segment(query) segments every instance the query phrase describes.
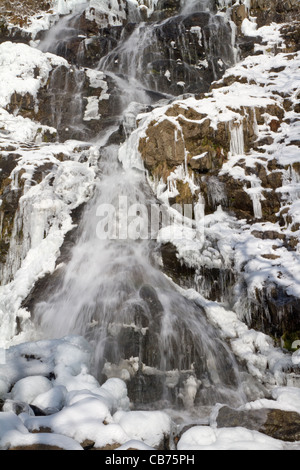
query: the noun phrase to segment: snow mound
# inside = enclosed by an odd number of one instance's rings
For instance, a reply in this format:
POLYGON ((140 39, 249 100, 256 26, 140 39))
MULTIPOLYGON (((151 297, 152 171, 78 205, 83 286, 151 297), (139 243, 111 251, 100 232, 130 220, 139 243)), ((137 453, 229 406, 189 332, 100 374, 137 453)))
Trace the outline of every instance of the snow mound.
POLYGON ((68 62, 64 59, 49 53, 45 54, 38 50, 30 47, 24 44, 19 43, 5 42, 0 45, 0 106, 4 107, 8 105, 13 94, 16 93, 23 96, 27 93, 36 98, 39 89, 46 84, 51 70, 56 66, 63 65, 68 66, 68 62))
POLYGON ((244 428, 228 428, 214 429, 210 427, 201 426, 197 426, 190 429, 183 434, 178 444, 178 450, 182 451, 203 450, 283 450, 283 443, 267 436, 256 431, 250 431, 244 428))
POLYGON ((27 377, 17 382, 14 386, 11 393, 12 399, 15 401, 24 402, 30 404, 40 395, 49 392, 53 387, 50 381, 46 377, 40 376, 36 376, 34 377, 27 377))

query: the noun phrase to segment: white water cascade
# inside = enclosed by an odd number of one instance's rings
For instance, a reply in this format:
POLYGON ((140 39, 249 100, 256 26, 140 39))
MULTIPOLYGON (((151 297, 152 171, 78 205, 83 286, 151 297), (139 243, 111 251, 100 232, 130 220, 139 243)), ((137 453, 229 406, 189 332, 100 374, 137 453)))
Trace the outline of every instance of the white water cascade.
MULTIPOLYGON (((59 281, 50 294, 44 293, 42 300, 36 304, 33 312, 36 324, 46 337, 56 338, 71 334, 83 335, 92 343, 94 351, 94 369, 100 380, 112 376, 120 377, 126 380, 130 397, 136 404, 157 405, 164 406, 168 403, 189 407, 225 402, 236 405, 245 401, 238 364, 232 353, 215 328, 208 323, 203 309, 194 302, 186 299, 160 270, 157 261, 160 246, 150 237, 148 221, 149 208, 157 203, 143 171, 122 167, 119 161, 119 145, 110 142, 110 138, 121 123, 128 137, 133 129, 136 114, 150 104, 154 105, 151 93, 145 91, 145 85, 139 81, 143 72, 142 59, 146 42, 150 48, 155 25, 140 24, 118 50, 118 56, 123 58, 116 64, 116 55, 109 54, 101 60, 99 68, 113 79, 121 95, 121 105, 120 116, 100 135, 94 137, 99 150, 99 179, 94 196, 85 209, 78 231, 78 239, 72 250, 70 261, 61 270, 59 281), (141 35, 143 39, 142 47, 137 47, 141 35), (193 388, 192 395, 186 391, 193 388)), ((154 85, 151 91, 160 91, 154 85)))

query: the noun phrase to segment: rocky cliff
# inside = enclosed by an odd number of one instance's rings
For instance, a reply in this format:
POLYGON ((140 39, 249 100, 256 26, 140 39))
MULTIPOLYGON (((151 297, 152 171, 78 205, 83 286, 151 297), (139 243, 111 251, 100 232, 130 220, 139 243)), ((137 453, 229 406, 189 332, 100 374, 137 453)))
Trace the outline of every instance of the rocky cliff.
POLYGON ((141 157, 148 172, 150 181, 159 198, 166 204, 192 204, 195 208, 200 201, 205 207, 204 225, 205 243, 194 246, 195 252, 187 251, 181 242, 162 237, 167 250, 163 255, 164 265, 170 275, 177 280, 183 263, 191 268, 194 281, 201 293, 214 300, 228 302, 250 326, 278 338, 291 335, 296 338, 300 329, 297 284, 297 273, 299 242, 298 198, 299 170, 299 82, 296 77, 299 59, 297 36, 299 29, 297 4, 293 2, 273 2, 269 10, 269 2, 253 2, 250 11, 243 5, 233 7, 230 12, 239 29, 238 37, 243 50, 244 45, 251 42, 252 54, 225 72, 222 79, 212 84, 208 93, 180 100, 141 118, 137 152, 141 157), (177 268, 173 258, 175 250, 170 250, 170 242, 177 247, 177 268), (264 25, 279 19, 284 22, 294 18, 289 24, 274 23, 268 27, 264 25), (252 15, 257 16, 259 29, 255 28, 252 15))

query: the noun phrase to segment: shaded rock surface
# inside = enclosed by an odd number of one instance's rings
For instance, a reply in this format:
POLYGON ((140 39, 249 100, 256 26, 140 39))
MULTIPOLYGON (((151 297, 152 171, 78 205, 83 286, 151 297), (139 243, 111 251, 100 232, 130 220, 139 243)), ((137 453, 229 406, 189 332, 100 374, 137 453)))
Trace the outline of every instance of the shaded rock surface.
POLYGON ((222 407, 218 413, 217 422, 218 427, 222 428, 229 427, 243 427, 251 430, 255 430, 265 434, 276 439, 293 442, 300 440, 300 414, 293 412, 285 411, 277 409, 266 409, 243 411, 239 411, 226 407, 222 407))

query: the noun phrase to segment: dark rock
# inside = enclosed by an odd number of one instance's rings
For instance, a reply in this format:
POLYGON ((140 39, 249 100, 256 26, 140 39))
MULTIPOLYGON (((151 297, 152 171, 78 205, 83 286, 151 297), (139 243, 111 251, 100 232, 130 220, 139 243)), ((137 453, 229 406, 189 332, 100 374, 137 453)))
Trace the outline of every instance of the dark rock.
POLYGON ((95 442, 88 439, 85 440, 85 441, 81 443, 81 447, 82 446, 84 450, 99 450, 101 449, 94 448, 95 444, 95 442))
POLYGON ((283 240, 285 239, 285 235, 284 234, 273 231, 259 231, 255 230, 251 232, 253 236, 254 236, 263 240, 267 240, 269 239, 274 240, 281 239, 279 240, 283 240))
POLYGON ((61 451, 66 450, 57 446, 54 446, 42 444, 32 444, 34 445, 24 446, 20 446, 12 447, 7 450, 12 451, 61 451))
POLYGON ((133 398, 134 402, 139 405, 150 403, 154 403, 159 402, 162 398, 164 394, 165 386, 165 377, 157 375, 148 375, 137 373, 127 384, 128 392, 128 396, 133 398))
POLYGON ((12 172, 17 165, 19 155, 15 153, 4 154, 0 153, 0 198, 2 203, 1 206, 0 211, 2 219, 0 238, 0 263, 4 265, 9 250, 14 220, 18 207, 20 198, 22 194, 22 189, 25 181, 21 179, 22 174, 22 170, 19 174, 19 190, 11 189, 11 181, 10 176, 12 172))
POLYGON ((191 288, 194 284, 195 269, 186 267, 184 263, 180 262, 176 248, 172 243, 168 243, 161 246, 161 252, 164 269, 167 275, 171 277, 174 281, 185 287, 189 285, 191 288))
POLYGON ((53 430, 51 428, 47 427, 40 427, 37 429, 36 429, 29 431, 33 434, 41 434, 39 433, 48 434, 53 433, 53 430))
POLYGON ((256 299, 251 300, 249 307, 251 310, 251 320, 249 324, 250 327, 263 332, 273 337, 278 338, 282 336, 286 332, 294 332, 300 330, 300 307, 298 298, 288 295, 284 289, 274 284, 265 287, 261 290, 256 292, 256 299))
POLYGON ((300 441, 300 414, 293 412, 276 409, 267 409, 243 411, 239 411, 225 406, 220 409, 217 419, 217 424, 219 428, 230 427, 243 427, 252 430, 258 431, 276 439, 289 442, 300 441))
POLYGON ((174 15, 179 12, 180 8, 181 8, 181 4, 180 0, 159 0, 157 6, 157 10, 152 16, 153 19, 162 19, 167 18, 174 15))
POLYGON ((139 57, 136 71, 137 77, 147 89, 158 90, 163 93, 175 95, 193 92, 207 91, 212 81, 220 77, 228 66, 233 63, 233 55, 231 47, 231 32, 229 23, 219 16, 211 22, 211 13, 203 12, 186 16, 172 16, 169 20, 157 24, 155 28, 146 24, 143 28, 137 30, 135 25, 128 24, 122 27, 108 27, 100 30, 97 35, 82 42, 80 46, 79 60, 81 64, 91 67, 97 67, 100 59, 106 55, 104 68, 113 72, 131 75, 131 57, 127 59, 126 52, 122 47, 127 37, 139 31, 140 36, 138 40, 143 51, 139 57), (145 42, 144 38, 148 31, 152 33, 152 40, 145 42), (202 31, 202 36, 206 39, 201 42, 195 26, 202 31), (208 59, 208 67, 198 66, 204 59, 208 59))
POLYGON ((163 311, 163 307, 161 303, 158 298, 156 291, 152 286, 148 285, 145 285, 141 287, 139 294, 141 298, 145 301, 149 308, 150 312, 154 318, 160 317, 162 315, 163 311))
POLYGON ((32 410, 35 416, 46 416, 46 413, 38 407, 34 405, 30 405, 30 407, 32 410))

